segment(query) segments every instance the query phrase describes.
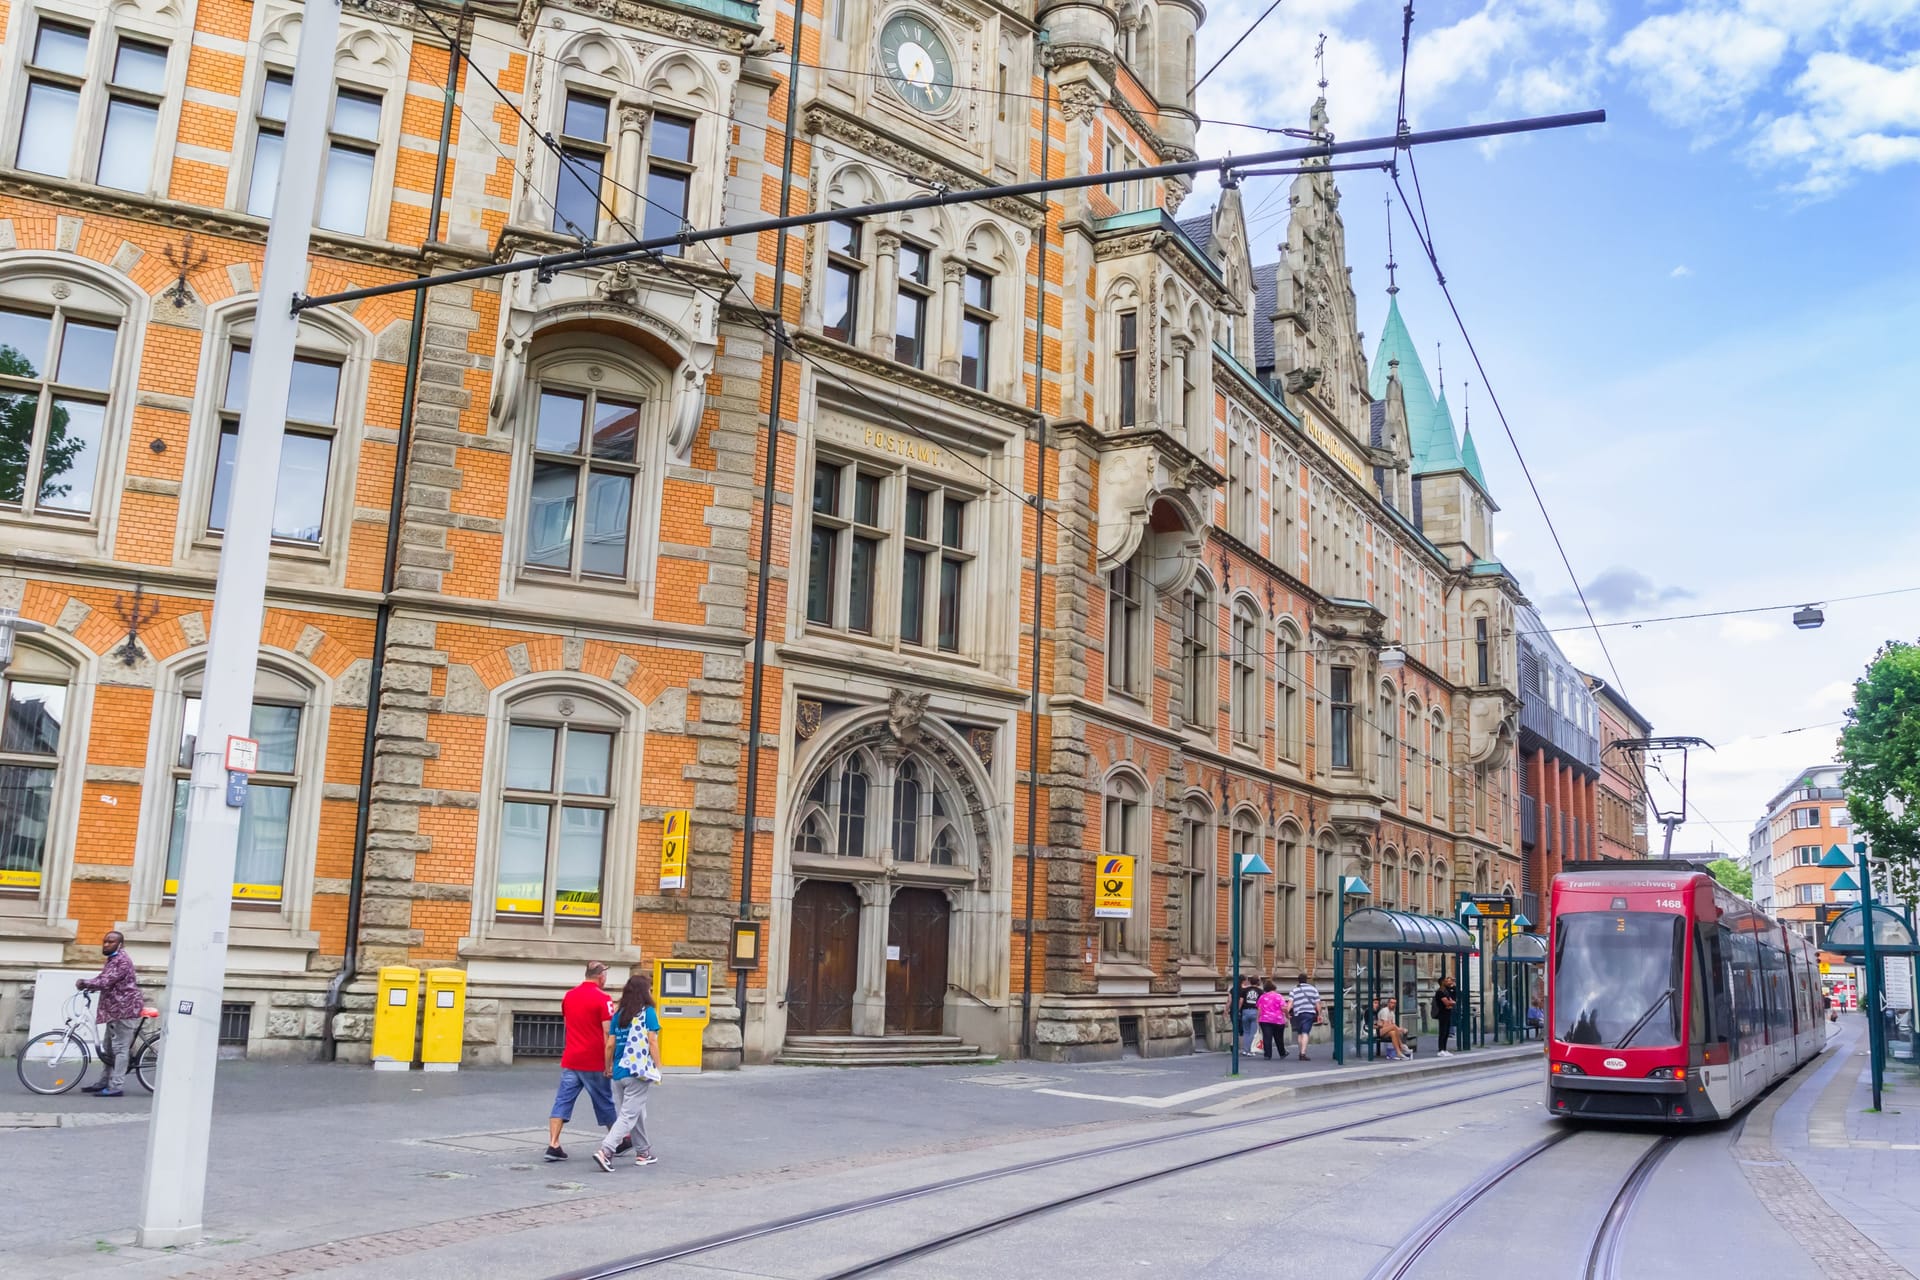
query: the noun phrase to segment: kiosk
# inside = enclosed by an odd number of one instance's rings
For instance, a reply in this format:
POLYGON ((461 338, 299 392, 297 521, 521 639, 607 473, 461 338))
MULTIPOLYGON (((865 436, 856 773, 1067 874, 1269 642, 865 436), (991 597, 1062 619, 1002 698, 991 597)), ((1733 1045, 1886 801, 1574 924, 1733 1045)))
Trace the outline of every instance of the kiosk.
POLYGON ((660 1042, 660 1066, 664 1072, 697 1072, 701 1070, 704 1033, 711 1016, 710 985, 712 962, 704 959, 662 958, 654 962, 654 990, 661 1023, 660 1042))

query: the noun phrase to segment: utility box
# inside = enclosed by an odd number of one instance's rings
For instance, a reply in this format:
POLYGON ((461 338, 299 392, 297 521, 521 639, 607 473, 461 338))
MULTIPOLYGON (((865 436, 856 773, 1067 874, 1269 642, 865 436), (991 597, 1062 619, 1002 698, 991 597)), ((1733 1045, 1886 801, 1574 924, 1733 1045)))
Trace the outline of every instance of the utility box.
POLYGON ((458 1069, 463 1049, 467 973, 458 968, 436 968, 426 971, 422 1022, 420 1058, 425 1071, 453 1071, 458 1069))
POLYGON ((409 966, 384 966, 378 971, 377 996, 373 1019, 371 1058, 376 1070, 409 1070, 413 1062, 418 1018, 419 970, 409 966))
POLYGON ((712 962, 704 959, 665 958, 654 961, 654 986, 661 1025, 660 1040, 660 1066, 664 1072, 697 1073, 701 1070, 704 1033, 710 1019, 710 983, 712 962))

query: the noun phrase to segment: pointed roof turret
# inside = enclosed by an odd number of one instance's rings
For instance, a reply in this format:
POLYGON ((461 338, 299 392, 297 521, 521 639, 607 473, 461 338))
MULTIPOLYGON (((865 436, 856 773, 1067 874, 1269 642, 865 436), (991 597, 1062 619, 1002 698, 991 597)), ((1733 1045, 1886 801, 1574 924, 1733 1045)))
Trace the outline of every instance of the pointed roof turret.
POLYGON ((1463 463, 1458 443, 1458 436, 1443 388, 1435 403, 1422 450, 1415 456, 1414 467, 1415 474, 1462 469, 1463 463))
POLYGON ((1369 391, 1375 400, 1384 400, 1388 393, 1389 369, 1396 367, 1405 409, 1409 446, 1415 475, 1438 467, 1428 465, 1427 459, 1432 452, 1430 441, 1439 434, 1445 434, 1445 454, 1458 463, 1450 417, 1443 427, 1435 423, 1440 409, 1429 378, 1397 305, 1397 297, 1390 297, 1388 313, 1370 370, 1369 391))
POLYGON ((1474 443, 1469 422, 1465 430, 1461 453, 1463 464, 1468 474, 1480 487, 1483 492, 1489 491, 1477 450, 1474 443))

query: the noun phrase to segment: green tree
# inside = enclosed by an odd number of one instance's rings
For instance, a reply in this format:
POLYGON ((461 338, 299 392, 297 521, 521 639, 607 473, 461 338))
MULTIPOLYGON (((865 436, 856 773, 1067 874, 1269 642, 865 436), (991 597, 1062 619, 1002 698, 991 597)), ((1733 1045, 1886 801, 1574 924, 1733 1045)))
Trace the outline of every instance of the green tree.
POLYGON ((1846 767, 1842 779, 1854 830, 1870 842, 1876 861, 1883 858, 1888 889, 1912 902, 1920 891, 1920 646, 1891 640, 1883 645, 1854 687, 1854 701, 1840 739, 1840 758, 1846 767), (1905 806, 1904 815, 1897 819, 1888 811, 1890 798, 1905 806))
POLYGON ((1732 859, 1720 858, 1709 863, 1709 870, 1717 882, 1732 892, 1742 897, 1752 898, 1752 873, 1732 859))

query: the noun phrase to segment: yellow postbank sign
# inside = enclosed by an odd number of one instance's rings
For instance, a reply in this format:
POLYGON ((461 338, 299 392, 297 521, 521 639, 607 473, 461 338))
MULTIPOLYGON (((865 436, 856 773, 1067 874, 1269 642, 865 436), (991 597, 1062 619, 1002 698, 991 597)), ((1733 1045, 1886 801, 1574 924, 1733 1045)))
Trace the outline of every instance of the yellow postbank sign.
POLYGON ((1098 861, 1095 917, 1103 919, 1129 919, 1133 913, 1135 858, 1127 855, 1102 855, 1098 861))
POLYGON ((664 890, 685 887, 690 833, 690 810, 667 810, 663 815, 660 888, 664 890))

